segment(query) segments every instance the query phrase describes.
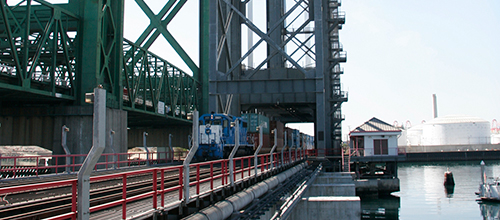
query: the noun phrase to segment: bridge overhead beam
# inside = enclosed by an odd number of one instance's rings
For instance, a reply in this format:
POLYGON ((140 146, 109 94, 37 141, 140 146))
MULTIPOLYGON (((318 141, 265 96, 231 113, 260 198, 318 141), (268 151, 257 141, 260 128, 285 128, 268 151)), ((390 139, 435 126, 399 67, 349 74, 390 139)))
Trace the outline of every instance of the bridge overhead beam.
POLYGON ((316 83, 316 79, 270 79, 266 80, 242 80, 222 81, 212 82, 216 88, 216 94, 267 94, 271 95, 276 94, 293 94, 300 93, 313 94, 317 92, 316 83))

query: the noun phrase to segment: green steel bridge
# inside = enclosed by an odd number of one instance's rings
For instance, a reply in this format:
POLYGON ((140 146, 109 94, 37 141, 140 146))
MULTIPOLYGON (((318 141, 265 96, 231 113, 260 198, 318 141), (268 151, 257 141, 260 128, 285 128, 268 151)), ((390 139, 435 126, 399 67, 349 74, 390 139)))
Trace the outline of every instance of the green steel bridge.
MULTIPOLYGON (((128 134, 129 146, 137 146, 138 141, 131 141, 131 136, 138 140, 143 131, 126 131, 131 128, 147 128, 174 125, 184 126, 184 134, 189 133, 190 113, 197 110, 203 113, 214 111, 238 115, 242 112, 258 110, 281 122, 314 122, 317 149, 341 148, 341 123, 344 119, 341 109, 342 103, 347 101, 347 93, 342 90, 340 77, 344 72, 339 63, 346 62, 346 54, 339 40, 339 33, 345 21, 345 14, 340 10, 341 0, 197 0, 198 9, 186 8, 188 0, 168 0, 161 3, 143 0, 68 0, 63 3, 57 3, 65 0, 0 0, 0 127, 0 145, 29 144, 58 148, 60 141, 60 128, 65 124, 74 127, 83 127, 72 139, 86 139, 75 145, 76 150, 91 143, 85 136, 91 129, 91 109, 84 96, 99 86, 107 91, 106 105, 111 110, 110 129, 119 129, 121 144, 126 144, 128 134), (187 10, 199 19, 198 30, 199 57, 193 58, 186 51, 187 45, 181 45, 168 28, 181 10, 187 10), (134 12, 145 16, 150 23, 143 27, 134 27, 139 33, 137 40, 124 39, 125 2, 139 8, 134 12), (151 52, 153 45, 158 39, 165 40, 190 72, 185 72, 165 59, 151 52), (259 25, 253 21, 253 4, 261 4, 257 14, 266 16, 265 25, 259 25), (253 63, 253 56, 260 46, 267 47, 263 60, 253 63), (244 30, 248 33, 248 48, 242 47, 244 30), (29 119, 40 115, 39 122, 29 119), (34 133, 45 130, 33 139, 34 133)), ((159 136, 170 131, 158 131, 159 136)))
POLYGON ((19 1, 15 4, 7 3, 12 1, 1 0, 0 37, 0 95, 3 105, 18 104, 85 105, 85 93, 91 92, 98 86, 107 89, 107 103, 108 107, 126 110, 129 114, 129 123, 133 124, 139 121, 146 121, 148 115, 165 118, 174 121, 186 122, 189 113, 196 109, 200 109, 201 85, 198 79, 200 70, 177 42, 166 28, 168 24, 187 0, 180 1, 170 0, 158 14, 154 14, 143 0, 135 1, 151 21, 149 25, 136 42, 131 41, 123 38, 124 14, 124 1, 82 1, 72 0, 65 4, 54 4, 41 0, 29 0, 19 1), (161 36, 165 37, 192 70, 192 75, 188 74, 166 60, 148 50, 156 39, 161 36))

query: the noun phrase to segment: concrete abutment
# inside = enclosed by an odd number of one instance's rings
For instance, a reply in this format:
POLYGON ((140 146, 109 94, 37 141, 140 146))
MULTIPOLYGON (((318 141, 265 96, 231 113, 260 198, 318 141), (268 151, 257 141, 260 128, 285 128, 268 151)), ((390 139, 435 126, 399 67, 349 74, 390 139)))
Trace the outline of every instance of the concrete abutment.
MULTIPOLYGON (((87 154, 92 146, 93 120, 93 108, 90 104, 89 106, 51 107, 31 107, 9 108, 3 108, 0 117, 0 145, 15 145, 22 146, 35 145, 53 151, 53 155, 61 155, 65 153, 61 145, 62 135, 62 128, 64 125, 69 128, 67 135, 67 146, 72 154, 87 154)), ((122 110, 106 108, 106 132, 114 130, 113 141, 113 145, 116 153, 122 153, 127 151, 127 112, 122 110)), ((110 146, 110 140, 109 133, 106 133, 106 148, 104 153, 111 153, 113 152, 110 146)), ((82 163, 84 158, 77 158, 77 163, 82 163)))

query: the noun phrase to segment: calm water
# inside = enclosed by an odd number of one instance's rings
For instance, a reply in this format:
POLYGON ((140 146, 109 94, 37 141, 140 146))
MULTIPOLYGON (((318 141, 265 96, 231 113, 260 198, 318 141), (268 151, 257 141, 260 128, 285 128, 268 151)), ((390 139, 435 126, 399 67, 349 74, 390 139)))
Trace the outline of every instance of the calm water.
MULTIPOLYGON (((403 163, 399 164, 398 169, 400 184, 400 192, 393 193, 394 197, 373 199, 362 199, 361 203, 362 209, 362 219, 400 219, 404 220, 417 219, 433 220, 434 219, 499 219, 500 204, 477 204, 477 197, 474 193, 478 191, 478 185, 480 181, 480 161, 474 161, 472 162, 451 162, 429 163, 403 163), (444 172, 448 169, 453 172, 455 183, 455 188, 449 189, 448 193, 443 185, 444 177, 444 172)), ((500 161, 486 161, 486 173, 488 177, 500 177, 500 161)))

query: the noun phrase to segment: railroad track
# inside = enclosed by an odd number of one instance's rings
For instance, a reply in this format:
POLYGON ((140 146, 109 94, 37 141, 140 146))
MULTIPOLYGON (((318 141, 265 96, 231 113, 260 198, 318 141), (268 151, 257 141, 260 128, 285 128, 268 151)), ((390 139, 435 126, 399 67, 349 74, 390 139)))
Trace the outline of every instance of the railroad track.
MULTIPOLYGON (((13 195, 6 195, 13 198, 17 197, 16 203, 5 205, 0 208, 0 219, 16 219, 20 220, 29 219, 40 219, 71 212, 72 201, 71 186, 48 189, 37 192, 26 192, 13 195)), ((93 188, 90 193, 90 207, 122 199, 122 180, 119 178, 108 181, 95 183, 92 184, 93 188)), ((138 195, 151 191, 152 185, 151 179, 153 174, 149 173, 144 175, 131 176, 127 178, 127 197, 138 195)), ((164 187, 166 188, 173 187, 179 184, 178 172, 169 172, 165 172, 164 187)), ((206 178, 210 177, 210 169, 204 168, 200 170, 200 179, 206 178)), ((190 181, 196 181, 196 170, 190 173, 190 181)), ((218 176, 221 172, 221 169, 214 167, 213 174, 218 176)), ((159 190, 162 182, 158 180, 157 185, 159 190)), ((3 194, 1 197, 5 198, 3 194)))

